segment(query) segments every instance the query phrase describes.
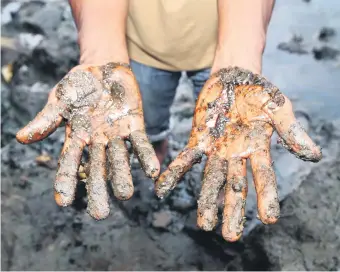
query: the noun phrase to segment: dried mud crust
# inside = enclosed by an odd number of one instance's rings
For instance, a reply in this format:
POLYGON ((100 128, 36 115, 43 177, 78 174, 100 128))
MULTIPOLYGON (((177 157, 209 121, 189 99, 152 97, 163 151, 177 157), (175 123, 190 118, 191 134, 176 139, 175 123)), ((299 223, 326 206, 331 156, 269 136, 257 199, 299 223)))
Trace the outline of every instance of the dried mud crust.
MULTIPOLYGON (((273 85, 263 77, 246 70, 239 67, 230 67, 221 69, 212 75, 210 79, 206 84, 197 101, 192 130, 190 137, 188 146, 178 158, 188 164, 178 164, 170 165, 167 176, 168 183, 161 179, 157 186, 157 193, 160 197, 173 188, 186 171, 195 163, 199 162, 204 153, 209 153, 219 147, 214 147, 214 142, 226 134, 225 126, 231 122, 228 114, 234 104, 237 87, 242 86, 258 86, 262 88, 262 92, 268 94, 271 98, 266 103, 276 107, 280 107, 284 104, 285 99, 281 92, 273 85), (204 97, 209 95, 215 87, 218 94, 211 99, 204 97)), ((235 125, 236 130, 235 135, 240 133, 243 129, 242 123, 235 125)))
POLYGON ((241 186, 240 191, 234 190, 232 185, 237 180, 246 181, 246 161, 250 159, 257 195, 258 211, 259 217, 264 224, 274 224, 280 216, 279 207, 279 200, 275 174, 272 165, 270 150, 270 139, 275 128, 281 138, 284 146, 301 160, 317 162, 321 159, 321 150, 309 137, 296 120, 289 99, 282 94, 279 89, 262 76, 238 67, 228 67, 218 71, 209 78, 202 89, 197 100, 190 137, 187 145, 156 182, 156 194, 161 198, 174 188, 188 170, 205 155, 207 156, 201 192, 198 200, 197 225, 204 230, 211 231, 217 225, 217 203, 221 189, 225 187, 225 199, 223 217, 223 237, 229 241, 235 241, 240 238, 245 222, 245 209, 247 193, 247 186, 241 186))
POLYGON ((77 183, 77 172, 85 147, 89 147, 88 177, 85 182, 89 197, 88 213, 97 220, 105 219, 109 214, 109 200, 106 182, 107 176, 111 181, 115 194, 121 200, 126 200, 132 196, 133 192, 132 178, 130 174, 125 172, 130 170, 125 141, 130 141, 133 150, 137 156, 147 176, 151 178, 157 177, 159 172, 159 162, 145 132, 141 97, 138 85, 130 66, 124 63, 115 63, 111 62, 101 66, 89 66, 79 65, 72 69, 57 85, 50 93, 47 106, 39 113, 35 119, 17 133, 17 139, 20 143, 29 144, 42 140, 58 128, 63 119, 66 124, 65 142, 60 158, 57 171, 55 185, 55 198, 58 205, 63 206, 71 205, 74 200, 77 183), (106 147, 108 147, 109 163, 117 163, 116 170, 121 170, 121 174, 116 174, 111 170, 108 176, 106 167, 106 147))

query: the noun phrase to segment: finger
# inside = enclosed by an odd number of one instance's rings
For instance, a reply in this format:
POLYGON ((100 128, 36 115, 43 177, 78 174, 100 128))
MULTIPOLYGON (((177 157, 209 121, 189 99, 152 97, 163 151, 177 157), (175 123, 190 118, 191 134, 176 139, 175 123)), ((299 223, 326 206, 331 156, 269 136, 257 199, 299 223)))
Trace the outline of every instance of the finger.
POLYGON ((55 191, 55 197, 56 203, 60 206, 66 206, 71 204, 74 200, 77 182, 77 173, 80 163, 85 143, 84 141, 77 137, 70 137, 70 127, 66 127, 66 134, 64 146, 59 160, 54 187, 55 191))
POLYGON ((60 110, 55 103, 48 103, 40 113, 27 125, 23 128, 17 133, 16 138, 20 143, 25 144, 29 144, 38 141, 42 140, 55 131, 62 121, 62 117, 60 114, 60 110))
POLYGON ((227 161, 214 154, 209 157, 205 167, 203 183, 198 202, 197 219, 197 223, 200 228, 206 231, 211 231, 215 226, 217 222, 217 216, 218 208, 217 203, 218 195, 226 179, 227 167, 227 161))
POLYGON ((108 147, 109 158, 110 164, 110 172, 111 172, 110 176, 112 184, 114 195, 120 200, 126 200, 130 198, 133 194, 134 189, 132 181, 132 177, 130 172, 130 168, 128 154, 124 141, 119 138, 117 138, 110 141, 108 147))
POLYGON ((204 153, 197 148, 188 148, 188 147, 180 153, 174 161, 170 164, 168 168, 158 179, 155 184, 155 192, 158 197, 162 198, 171 190, 176 186, 178 182, 187 171, 191 168, 194 163, 199 162, 204 153))
POLYGON ((239 158, 234 158, 228 161, 228 168, 227 183, 225 189, 225 204, 223 214, 223 221, 222 234, 225 240, 232 242, 237 240, 241 237, 244 226, 245 220, 245 208, 248 186, 246 176, 246 160, 239 158))
POLYGON ((89 160, 89 166, 90 170, 89 177, 87 181, 86 186, 88 194, 88 206, 87 210, 90 215, 97 220, 104 219, 109 215, 109 202, 108 193, 106 185, 106 167, 105 160, 106 156, 105 145, 101 143, 93 143, 89 148, 90 157, 89 160))
POLYGON ((250 160, 253 174, 253 177, 257 195, 257 203, 259 216, 261 220, 264 224, 273 224, 278 220, 280 213, 279 201, 277 189, 275 173, 272 167, 272 163, 270 154, 269 149, 269 142, 268 144, 268 148, 257 151, 250 156, 250 160))
POLYGON ((315 144, 302 127, 297 121, 295 117, 293 112, 292 105, 288 98, 278 91, 275 96, 270 103, 267 104, 264 108, 267 113, 272 120, 274 126, 282 140, 283 146, 293 153, 299 158, 306 161, 318 162, 322 157, 321 148, 315 144))
POLYGON ((147 176, 154 179, 158 177, 160 170, 160 165, 155 152, 147 137, 147 136, 144 131, 140 130, 136 130, 131 133, 129 138, 133 148, 136 153, 140 163, 144 171, 147 176))

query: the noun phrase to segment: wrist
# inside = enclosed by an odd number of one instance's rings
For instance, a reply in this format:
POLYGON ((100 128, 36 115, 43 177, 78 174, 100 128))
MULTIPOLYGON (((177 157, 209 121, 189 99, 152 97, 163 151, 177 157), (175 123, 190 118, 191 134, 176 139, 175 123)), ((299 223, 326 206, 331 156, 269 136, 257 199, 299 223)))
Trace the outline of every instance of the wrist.
POLYGON ((105 64, 109 62, 118 62, 129 63, 129 58, 127 49, 125 39, 117 39, 105 37, 98 39, 86 39, 79 35, 80 55, 79 64, 96 64, 101 65, 105 64))
POLYGON ((251 71, 257 74, 261 74, 262 70, 262 59, 263 51, 262 47, 247 47, 237 46, 233 47, 229 46, 218 46, 216 50, 214 61, 212 66, 211 73, 215 72, 222 68, 225 68, 231 66, 237 66, 251 71))
POLYGON ((123 63, 125 63, 130 64, 129 59, 127 52, 121 51, 117 51, 112 50, 112 52, 106 52, 105 50, 101 50, 95 49, 96 50, 87 49, 83 49, 85 50, 81 50, 79 62, 80 65, 85 65, 89 64, 93 65, 97 65, 97 66, 106 64, 110 62, 123 63))
POLYGON ((128 63, 129 60, 126 43, 126 21, 128 10, 128 0, 111 0, 91 1, 69 0, 70 2, 77 27, 78 33, 78 41, 80 49, 80 64, 105 64, 109 62, 121 62, 128 63))

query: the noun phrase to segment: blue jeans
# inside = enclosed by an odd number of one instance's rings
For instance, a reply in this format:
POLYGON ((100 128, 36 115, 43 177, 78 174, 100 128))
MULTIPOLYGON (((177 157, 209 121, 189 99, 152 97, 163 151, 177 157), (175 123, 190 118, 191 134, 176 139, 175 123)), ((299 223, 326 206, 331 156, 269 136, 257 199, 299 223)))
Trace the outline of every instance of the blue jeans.
MULTIPOLYGON (((169 131, 170 108, 173 102, 179 82, 181 76, 181 72, 175 72, 158 69, 130 60, 131 67, 138 82, 142 98, 145 123, 147 133, 151 142, 161 141, 167 138, 169 131)), ((187 71, 188 78, 192 80, 194 87, 194 92, 195 98, 197 98, 201 89, 210 75, 210 69, 202 69, 204 70, 191 71, 187 71)))

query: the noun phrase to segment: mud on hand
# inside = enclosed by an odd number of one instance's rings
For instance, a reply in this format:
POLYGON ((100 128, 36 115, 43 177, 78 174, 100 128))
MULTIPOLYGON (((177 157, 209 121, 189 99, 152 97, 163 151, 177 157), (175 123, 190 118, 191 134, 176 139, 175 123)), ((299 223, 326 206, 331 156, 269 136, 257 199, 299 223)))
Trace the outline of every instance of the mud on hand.
POLYGON ((134 191, 125 141, 130 141, 135 152, 147 176, 155 179, 159 174, 160 166, 154 151, 147 137, 145 132, 141 98, 138 85, 129 65, 121 63, 109 63, 102 66, 78 66, 71 70, 51 91, 47 104, 34 120, 18 132, 16 138, 20 143, 27 144, 42 140, 56 130, 63 120, 66 120, 66 130, 65 141, 59 161, 54 188, 55 192, 55 199, 58 205, 63 206, 71 205, 75 197, 78 170, 84 148, 88 145, 90 154, 89 169, 89 176, 86 183, 88 195, 88 213, 96 219, 105 219, 109 213, 109 199, 106 185, 108 176, 112 184, 114 195, 121 200, 128 200, 132 195, 134 191), (106 157, 109 159, 111 171, 106 172, 106 157))
POLYGON ((197 101, 191 134, 188 144, 156 182, 156 193, 159 197, 163 197, 175 187, 177 183, 187 171, 205 155, 208 157, 205 168, 201 192, 198 200, 197 225, 204 230, 209 231, 214 228, 218 220, 217 215, 218 209, 217 200, 219 192, 224 188, 225 195, 222 232, 224 238, 229 241, 236 241, 241 237, 245 221, 245 208, 248 184, 246 177, 246 160, 250 159, 257 195, 257 203, 259 216, 262 222, 266 224, 275 223, 279 217, 279 201, 275 176, 270 155, 270 139, 275 128, 278 133, 284 146, 302 160, 317 162, 322 158, 320 149, 309 137, 299 124, 294 116, 291 103, 287 97, 282 94, 278 88, 261 76, 237 67, 230 67, 221 70, 212 75, 203 88, 197 101))

